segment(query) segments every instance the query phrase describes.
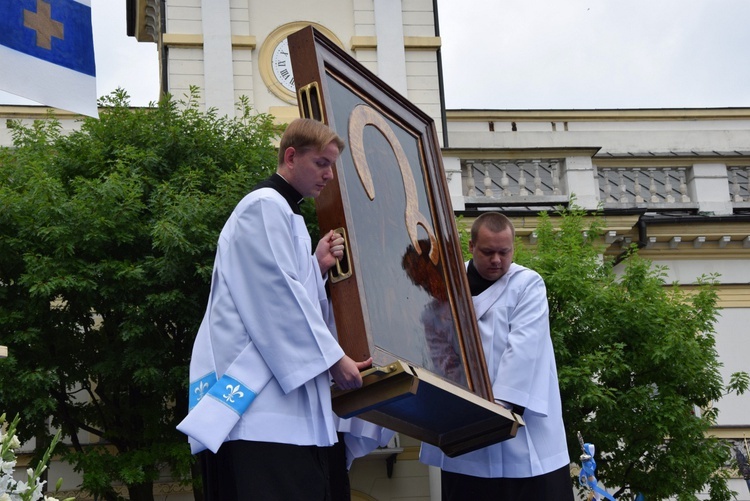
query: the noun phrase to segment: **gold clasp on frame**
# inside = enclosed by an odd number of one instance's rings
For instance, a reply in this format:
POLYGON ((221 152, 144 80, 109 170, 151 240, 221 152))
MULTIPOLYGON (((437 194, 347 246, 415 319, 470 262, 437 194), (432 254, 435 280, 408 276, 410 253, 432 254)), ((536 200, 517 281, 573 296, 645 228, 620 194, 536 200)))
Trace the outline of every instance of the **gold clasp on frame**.
POLYGON ((361 372, 360 373, 361 377, 365 377, 373 374, 384 375, 389 374, 394 371, 398 368, 396 364, 392 364, 387 366, 373 366, 361 372))
POLYGON ((319 86, 317 82, 314 81, 298 89, 298 102, 301 109, 301 113, 304 118, 311 118, 325 123, 325 115, 322 106, 320 96, 319 86))
POLYGON ((331 282, 336 283, 344 280, 348 278, 352 275, 352 271, 350 259, 351 254, 348 237, 344 227, 340 227, 333 231, 343 236, 344 242, 344 253, 341 259, 337 259, 334 267, 329 272, 331 282))

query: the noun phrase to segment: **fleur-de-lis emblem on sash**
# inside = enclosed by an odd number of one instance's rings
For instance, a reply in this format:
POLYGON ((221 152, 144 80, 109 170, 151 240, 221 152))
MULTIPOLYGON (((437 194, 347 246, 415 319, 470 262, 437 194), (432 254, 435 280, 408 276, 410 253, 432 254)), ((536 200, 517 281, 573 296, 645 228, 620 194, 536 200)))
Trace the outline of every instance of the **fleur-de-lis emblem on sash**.
POLYGON ((244 393, 240 389, 240 385, 234 386, 230 384, 225 387, 230 392, 227 394, 223 394, 223 398, 227 400, 228 402, 235 403, 234 397, 240 398, 240 399, 244 397, 244 393))
POLYGON ((209 388, 209 384, 206 381, 202 381, 195 387, 194 391, 197 395, 197 401, 200 401, 205 395, 209 388))
MULTIPOLYGON (((212 390, 216 382, 216 377, 215 373, 209 373, 202 377, 192 381, 190 383, 188 395, 189 404, 189 410, 192 410, 206 395, 210 395, 212 390)), ((221 388, 216 389, 221 393, 221 388)))

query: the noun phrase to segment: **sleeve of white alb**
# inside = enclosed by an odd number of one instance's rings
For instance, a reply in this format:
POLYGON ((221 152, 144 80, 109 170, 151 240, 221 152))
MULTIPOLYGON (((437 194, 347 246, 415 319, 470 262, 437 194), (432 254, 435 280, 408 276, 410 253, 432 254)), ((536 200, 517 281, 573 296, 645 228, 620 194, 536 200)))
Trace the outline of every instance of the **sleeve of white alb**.
POLYGON ((230 366, 224 375, 217 382, 214 375, 209 375, 191 383, 190 388, 192 396, 194 392, 198 396, 186 417, 176 428, 190 437, 191 450, 194 454, 206 448, 215 453, 226 439, 244 412, 248 409, 258 393, 262 391, 273 375, 254 343, 250 342, 230 366))

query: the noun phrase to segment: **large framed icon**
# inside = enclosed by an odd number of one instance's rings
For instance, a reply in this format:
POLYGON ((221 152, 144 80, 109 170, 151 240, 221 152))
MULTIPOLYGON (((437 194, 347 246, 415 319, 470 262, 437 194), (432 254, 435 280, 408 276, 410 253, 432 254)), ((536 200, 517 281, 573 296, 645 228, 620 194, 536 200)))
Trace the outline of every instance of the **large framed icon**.
POLYGON ((523 419, 494 403, 467 281, 434 121, 310 25, 288 37, 300 115, 328 123, 348 144, 335 166, 334 178, 315 201, 321 233, 333 228, 345 236, 345 256, 330 273, 329 286, 340 343, 346 354, 358 361, 373 357, 375 369, 365 376, 362 389, 346 392, 334 390, 334 410, 343 417, 358 416, 440 447, 449 455, 456 455, 514 436, 523 419))

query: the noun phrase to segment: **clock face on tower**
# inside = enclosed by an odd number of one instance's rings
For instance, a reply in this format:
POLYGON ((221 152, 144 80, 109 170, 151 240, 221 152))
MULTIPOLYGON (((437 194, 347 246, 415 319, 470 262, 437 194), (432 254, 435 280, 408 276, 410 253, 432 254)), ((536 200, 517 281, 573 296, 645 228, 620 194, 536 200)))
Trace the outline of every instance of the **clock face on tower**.
POLYGON ((297 21, 277 27, 266 37, 260 48, 258 56, 258 66, 260 75, 267 89, 278 98, 292 105, 296 105, 296 91, 288 45, 287 36, 304 28, 311 25, 340 46, 342 45, 339 39, 328 29, 316 23, 297 21))
POLYGON ((296 91, 294 81, 294 76, 292 71, 291 62, 288 46, 288 40, 285 38, 277 44, 273 51, 271 58, 271 62, 274 76, 281 85, 290 92, 295 93, 296 91))

